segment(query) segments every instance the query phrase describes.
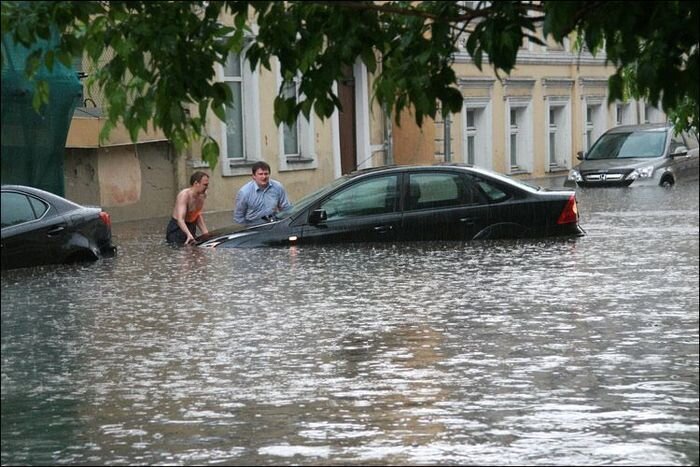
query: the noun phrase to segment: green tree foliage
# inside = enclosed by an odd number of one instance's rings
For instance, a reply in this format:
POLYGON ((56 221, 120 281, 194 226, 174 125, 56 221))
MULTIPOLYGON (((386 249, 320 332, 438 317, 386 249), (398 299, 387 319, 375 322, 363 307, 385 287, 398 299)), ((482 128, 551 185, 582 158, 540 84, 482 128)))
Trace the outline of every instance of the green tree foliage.
POLYGON ((544 31, 560 41, 573 32, 577 33, 587 48, 594 53, 604 49, 608 61, 614 65, 616 70, 609 80, 609 97, 611 101, 628 97, 643 98, 652 103, 660 103, 678 129, 699 129, 698 108, 700 50, 699 1, 657 1, 639 2, 617 1, 554 1, 544 2, 545 12, 544 31))
POLYGON ((375 76, 373 94, 377 102, 397 116, 410 106, 418 124, 439 112, 458 112, 463 104, 452 65, 459 38, 467 35, 466 49, 480 69, 487 59, 497 73, 508 73, 514 68, 519 46, 526 37, 538 43, 538 26, 559 41, 576 32, 593 52, 604 49, 617 72, 610 78, 610 99, 623 97, 622 68, 635 65, 639 93, 654 102, 660 98, 666 112, 690 100, 690 122, 698 126, 698 2, 607 2, 581 1, 526 2, 512 1, 483 2, 475 9, 454 1, 410 2, 219 2, 215 1, 169 2, 152 1, 98 2, 2 1, 2 32, 27 47, 37 38, 48 38, 50 24, 62 34, 59 49, 45 53, 37 51, 28 62, 27 72, 31 77, 42 60, 49 68, 56 59, 68 65, 83 53, 96 64, 109 47, 115 51, 114 58, 89 77, 108 97, 106 133, 121 120, 134 138, 152 122, 180 148, 203 138, 203 158, 214 166, 219 155, 216 141, 206 134, 205 118, 209 108, 223 121, 226 105, 236 105, 228 87, 214 80, 214 63, 224 64, 229 52, 239 53, 245 48, 250 64, 271 69, 271 57, 278 57, 285 83, 301 75, 300 90, 305 98, 299 102, 277 96, 274 107, 276 122, 292 122, 299 114, 329 117, 340 104, 332 84, 343 77, 343 70, 359 58, 375 76), (233 27, 220 23, 221 13, 232 15, 233 27), (199 106, 196 115, 189 114, 191 103, 199 106))

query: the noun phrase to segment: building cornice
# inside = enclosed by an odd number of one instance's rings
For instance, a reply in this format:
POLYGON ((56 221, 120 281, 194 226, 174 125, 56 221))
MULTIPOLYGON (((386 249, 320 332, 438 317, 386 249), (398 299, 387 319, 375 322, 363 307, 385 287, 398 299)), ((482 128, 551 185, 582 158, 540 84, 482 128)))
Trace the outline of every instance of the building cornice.
MULTIPOLYGON (((515 65, 575 65, 606 66, 606 58, 601 52, 600 56, 594 56, 588 53, 576 54, 570 52, 560 51, 534 52, 526 51, 519 51, 515 65)), ((459 52, 454 55, 454 62, 460 64, 474 64, 474 61, 467 52, 459 52)), ((486 63, 489 57, 485 54, 481 63, 486 63)))
POLYGON ((560 87, 573 88, 576 79, 564 77, 542 77, 541 80, 542 84, 545 88, 550 87, 560 87))
POLYGON ((608 82, 608 77, 578 77, 579 84, 583 86, 607 86, 608 82))
POLYGON ((458 80, 458 84, 460 88, 492 88, 496 80, 494 78, 478 77, 460 77, 458 80))

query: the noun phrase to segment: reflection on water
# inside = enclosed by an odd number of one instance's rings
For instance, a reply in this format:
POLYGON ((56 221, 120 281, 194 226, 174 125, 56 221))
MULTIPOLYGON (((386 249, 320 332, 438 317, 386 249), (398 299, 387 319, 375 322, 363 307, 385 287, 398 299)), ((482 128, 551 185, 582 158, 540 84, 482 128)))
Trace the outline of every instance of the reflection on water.
MULTIPOLYGON (((2 464, 318 464, 591 464, 698 465, 698 188, 688 185, 670 190, 582 190, 577 194, 586 236, 576 239, 212 251, 167 246, 161 242, 165 220, 114 225, 118 257, 88 265, 54 266, 2 272, 2 464)), ((206 218, 213 228, 228 223, 230 212, 206 218)))

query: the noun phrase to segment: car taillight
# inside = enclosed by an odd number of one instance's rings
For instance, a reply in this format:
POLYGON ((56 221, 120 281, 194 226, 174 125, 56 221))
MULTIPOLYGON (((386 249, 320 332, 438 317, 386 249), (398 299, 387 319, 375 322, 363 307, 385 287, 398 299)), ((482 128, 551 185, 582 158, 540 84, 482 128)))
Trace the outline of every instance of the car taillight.
POLYGON ((101 211, 100 214, 99 214, 102 221, 107 227, 111 228, 111 219, 110 215, 106 212, 105 211, 101 211))
POLYGON ((569 198, 557 221, 557 224, 565 224, 576 223, 578 220, 578 213, 576 199, 574 193, 569 198))

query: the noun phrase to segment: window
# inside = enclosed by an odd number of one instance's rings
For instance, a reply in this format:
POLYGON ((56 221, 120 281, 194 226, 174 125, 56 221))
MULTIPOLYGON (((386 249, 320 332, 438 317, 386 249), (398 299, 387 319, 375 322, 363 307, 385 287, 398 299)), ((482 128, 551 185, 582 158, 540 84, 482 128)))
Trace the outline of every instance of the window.
POLYGON ((686 143, 686 147, 691 150, 693 149, 697 149, 699 147, 698 142, 698 140, 696 136, 690 133, 684 131, 683 136, 686 143))
MULTIPOLYGON (((314 145, 313 113, 306 119, 301 112, 295 121, 290 125, 283 123, 279 126, 278 136, 279 140, 280 165, 279 169, 283 171, 287 170, 317 168, 317 164, 314 145)), ((284 98, 291 99, 298 103, 304 97, 300 90, 300 80, 298 76, 291 82, 283 83, 281 75, 277 73, 277 86, 282 88, 281 93, 284 98)))
POLYGON ((467 125, 466 123, 467 150, 467 154, 466 163, 474 165, 476 131, 475 120, 475 114, 476 110, 472 109, 468 109, 466 115, 467 125))
POLYGON ((644 123, 663 123, 666 119, 664 114, 659 109, 652 105, 647 103, 644 108, 644 123))
POLYGON ((398 175, 379 177, 361 181, 331 196, 321 204, 320 208, 326 211, 328 221, 346 218, 389 213, 396 211, 398 198, 398 175))
POLYGON ((424 174, 410 174, 409 190, 405 210, 415 210, 428 208, 432 208, 456 206, 466 204, 464 184, 462 177, 458 174, 436 173, 428 173, 424 174))
POLYGON ((569 155, 572 146, 570 110, 569 99, 559 96, 550 96, 548 99, 548 106, 549 110, 548 115, 547 138, 547 158, 544 169, 549 172, 559 170, 566 170, 570 165, 570 159, 569 155))
POLYGON ((474 177, 474 182, 475 184, 483 195, 489 202, 494 203, 500 202, 505 200, 510 197, 508 194, 492 183, 476 177, 474 177))
POLYGON ((666 142, 666 131, 636 131, 638 132, 618 133, 606 133, 598 140, 588 154, 587 159, 594 160, 603 159, 655 157, 659 157, 663 154, 666 142))
POLYGON ((598 137, 605 131, 607 125, 605 107, 603 104, 604 98, 602 97, 594 97, 587 100, 585 111, 585 126, 584 130, 585 138, 585 146, 588 151, 595 142, 598 137))
POLYGON ((636 124, 635 104, 632 102, 618 102, 615 107, 616 115, 616 125, 618 126, 623 125, 636 124))
POLYGON ((228 158, 235 159, 245 159, 245 154, 244 149, 245 143, 244 120, 244 104, 242 96, 244 92, 242 71, 243 67, 241 56, 237 54, 230 53, 227 61, 224 67, 224 80, 230 89, 233 96, 233 106, 226 107, 226 154, 228 158))
POLYGON ((622 125, 623 121, 623 108, 621 104, 617 104, 616 107, 616 125, 622 125))
POLYGON ((679 135, 673 135, 670 143, 669 152, 670 154, 674 154, 674 153, 677 149, 681 147, 686 149, 687 151, 688 147, 686 145, 684 140, 681 134, 677 134, 679 135))
MULTIPOLYGON (((299 142, 300 142, 299 133, 299 122, 298 119, 290 125, 283 123, 283 154, 287 157, 299 157, 301 153, 299 142)), ((298 88, 296 80, 286 84, 283 91, 283 97, 288 98, 293 98, 294 102, 298 102, 298 88)))
POLYGON ((587 106, 586 113, 586 132, 587 148, 590 149, 594 141, 593 136, 593 116, 592 118, 593 112, 591 106, 587 106))
POLYGON ((2 194, 1 211, 1 226, 3 228, 35 220, 41 218, 48 209, 47 205, 37 199, 25 195, 20 193, 7 192, 2 194))
POLYGON ((557 163, 556 161, 557 149, 556 143, 557 135, 557 127, 556 108, 550 106, 549 117, 549 164, 550 168, 556 167, 557 163))
POLYGON ((519 128, 518 127, 518 117, 516 109, 510 109, 510 158, 511 170, 518 170, 518 149, 517 145, 519 128))
POLYGON ((245 52, 238 54, 230 52, 225 64, 217 72, 220 80, 228 86, 233 96, 233 104, 225 108, 226 120, 221 126, 222 130, 220 141, 221 152, 223 161, 222 166, 223 175, 238 175, 249 174, 250 163, 262 159, 261 155, 259 82, 258 71, 251 69, 245 57, 245 52))
POLYGON ((462 115, 462 123, 463 127, 462 136, 462 161, 468 164, 491 169, 493 165, 492 156, 492 123, 490 99, 476 98, 469 98, 464 100, 462 115))
MULTIPOLYGON (((507 98, 505 111, 506 119, 506 139, 505 144, 506 148, 505 155, 506 156, 504 172, 511 174, 517 174, 530 173, 533 169, 534 159, 532 106, 530 97, 513 96, 507 98)), ((540 128, 544 125, 545 130, 547 129, 546 122, 542 122, 537 126, 540 128)))

